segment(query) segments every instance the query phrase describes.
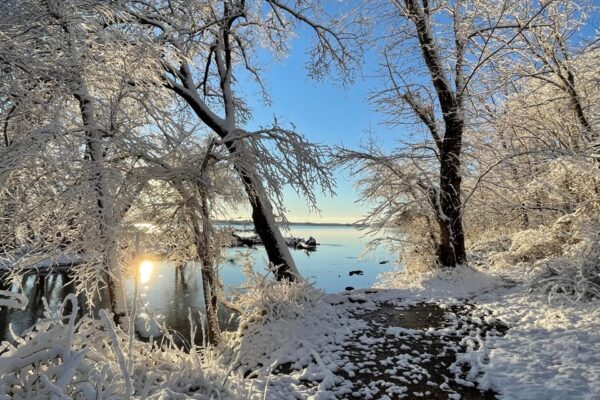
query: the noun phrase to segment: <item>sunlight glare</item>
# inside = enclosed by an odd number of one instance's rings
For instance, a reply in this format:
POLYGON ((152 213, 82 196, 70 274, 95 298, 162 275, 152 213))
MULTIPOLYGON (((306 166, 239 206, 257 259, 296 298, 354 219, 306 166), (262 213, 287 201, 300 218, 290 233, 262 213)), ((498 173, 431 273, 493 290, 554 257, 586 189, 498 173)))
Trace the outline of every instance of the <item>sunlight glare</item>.
POLYGON ((139 270, 140 282, 143 283, 147 283, 150 279, 151 278, 154 266, 152 262, 153 261, 145 260, 140 263, 139 270))

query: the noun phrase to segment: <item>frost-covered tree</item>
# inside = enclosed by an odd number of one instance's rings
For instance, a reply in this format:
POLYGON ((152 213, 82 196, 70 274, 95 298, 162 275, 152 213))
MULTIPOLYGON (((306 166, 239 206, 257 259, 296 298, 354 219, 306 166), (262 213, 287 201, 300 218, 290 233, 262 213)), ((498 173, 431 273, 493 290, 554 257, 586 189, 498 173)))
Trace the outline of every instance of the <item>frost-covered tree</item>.
MULTIPOLYGON (((218 286, 215 270, 219 246, 210 222, 223 208, 239 203, 239 186, 230 180, 235 173, 250 200, 257 229, 262 236, 277 278, 294 280, 298 275, 278 228, 270 201, 274 201, 283 219, 282 187, 289 184, 306 196, 311 206, 315 206, 314 185, 320 185, 327 191, 332 189, 331 174, 323 162, 323 149, 277 123, 251 132, 240 128, 250 115, 242 99, 235 96, 235 75, 244 69, 263 87, 252 54, 260 43, 281 56, 298 22, 312 27, 318 40, 311 69, 313 75, 325 73, 332 57, 338 66, 346 69, 349 55, 344 46, 346 37, 316 21, 317 3, 308 8, 273 2, 266 3, 273 14, 256 5, 190 2, 110 2, 92 0, 8 2, 2 3, 0 61, 5 78, 0 89, 2 131, 1 196, 3 258, 13 265, 13 278, 39 263, 74 262, 76 290, 93 301, 100 291, 103 299, 110 301, 116 322, 125 322, 127 312, 122 283, 127 274, 134 275, 132 237, 145 214, 137 212, 144 206, 157 213, 149 219, 161 231, 178 232, 177 254, 201 261, 210 320, 215 323, 218 286), (209 151, 203 154, 204 131, 179 125, 177 115, 189 115, 189 109, 208 130, 217 134, 209 151), (174 208, 157 209, 146 199, 153 193, 173 200, 184 212, 179 225, 171 223, 166 214, 174 208), (170 130, 190 133, 182 136, 172 135, 170 130), (219 161, 219 169, 213 168, 212 159, 219 161)), ((218 337, 218 325, 211 323, 215 328, 212 337, 218 337)))
POLYGON ((122 219, 142 185, 131 172, 135 159, 126 151, 132 136, 139 133, 147 121, 141 111, 151 104, 145 101, 140 108, 141 87, 131 88, 129 74, 144 72, 144 57, 133 46, 123 46, 123 32, 106 30, 106 22, 111 16, 102 2, 31 2, 3 3, 3 35, 11 38, 2 54, 2 65, 14 81, 2 94, 7 106, 3 115, 6 161, 1 174, 9 184, 4 194, 9 198, 16 193, 24 193, 15 203, 20 210, 9 209, 8 222, 19 230, 20 220, 29 232, 26 236, 12 235, 20 240, 22 247, 6 255, 18 266, 26 266, 38 259, 81 258, 81 264, 75 270, 78 289, 91 295, 104 286, 107 290, 116 321, 126 314, 118 243, 122 219), (21 82, 32 91, 28 94, 10 90, 21 82))
MULTIPOLYGON (((595 201, 597 188, 593 185, 593 179, 586 188, 578 187, 577 172, 580 168, 594 170, 595 158, 590 151, 590 144, 569 96, 557 95, 556 88, 535 77, 528 77, 510 85, 515 89, 503 101, 492 108, 493 112, 486 129, 472 135, 467 157, 472 160, 470 173, 466 183, 470 218, 473 229, 478 231, 487 230, 492 226, 501 226, 507 232, 550 224, 557 218, 595 201), (573 176, 568 173, 572 167, 573 176), (495 220, 490 221, 486 216, 495 220)), ((577 62, 577 73, 585 78, 579 82, 581 92, 587 94, 581 98, 588 104, 595 105, 600 94, 593 80, 593 74, 590 69, 598 55, 593 52, 581 57, 581 62, 577 62)), ((597 129, 597 125, 592 124, 591 129, 597 129)))
POLYGON ((207 319, 207 341, 214 345, 218 343, 220 332, 217 311, 219 304, 227 304, 218 275, 217 266, 222 257, 222 249, 231 242, 230 231, 217 229, 212 223, 213 219, 224 216, 226 212, 236 208, 243 199, 241 185, 229 163, 229 153, 218 152, 217 138, 203 135, 193 129, 189 131, 181 130, 181 125, 169 128, 161 124, 165 139, 155 143, 154 151, 140 153, 148 183, 133 206, 128 218, 134 221, 145 221, 150 227, 144 237, 152 247, 161 249, 169 260, 178 264, 182 274, 187 263, 196 261, 200 264, 207 319))
MULTIPOLYGON (((540 88, 546 86, 555 90, 556 99, 566 99, 579 124, 579 129, 570 140, 573 147, 588 147, 597 140, 599 134, 596 129, 598 110, 591 99, 597 86, 588 84, 598 66, 598 52, 595 48, 598 38, 580 31, 589 23, 589 16, 598 12, 598 6, 585 0, 557 0, 549 3, 536 18, 537 22, 534 27, 522 31, 515 41, 514 58, 506 64, 503 59, 496 63, 502 74, 513 79, 532 78, 538 82, 540 88)), ((524 19, 537 10, 525 6, 520 17, 524 19)), ((506 36, 502 35, 496 40, 506 40, 506 36)))
MULTIPOLYGON (((522 31, 514 41, 511 57, 495 60, 494 65, 495 73, 493 87, 501 86, 480 109, 483 123, 473 132, 466 155, 470 161, 467 196, 476 229, 485 224, 483 215, 495 215, 501 220, 487 225, 526 228, 548 223, 558 216, 573 212, 583 201, 570 186, 569 179, 565 175, 562 182, 547 178, 547 174, 556 168, 558 160, 581 165, 591 161, 595 157, 599 88, 595 78, 600 59, 595 38, 581 29, 589 22, 588 15, 598 10, 582 1, 555 1, 548 4, 537 17, 537 23, 529 29, 522 31)), ((519 20, 523 20, 535 11, 523 4, 519 20)), ((493 40, 505 41, 508 37, 503 33, 493 40)))
POLYGON ((318 78, 334 65, 346 72, 350 62, 350 54, 346 47, 349 36, 342 33, 338 27, 320 22, 323 11, 318 2, 306 1, 295 3, 272 1, 228 1, 181 1, 121 2, 121 17, 144 28, 138 33, 144 37, 152 37, 153 43, 163 49, 161 77, 163 85, 185 101, 201 121, 218 135, 232 157, 232 164, 239 175, 248 197, 256 230, 263 242, 277 279, 294 279, 299 276, 293 260, 278 227, 271 201, 278 207, 280 218, 284 219, 282 196, 283 185, 290 185, 307 198, 310 206, 315 206, 314 187, 319 186, 329 192, 332 188, 330 174, 323 161, 323 150, 292 130, 281 127, 276 121, 271 125, 254 132, 243 129, 250 114, 242 98, 236 96, 236 77, 243 73, 251 78, 264 90, 259 67, 255 64, 254 55, 262 46, 278 57, 286 52, 288 43, 298 25, 306 25, 314 31, 317 43, 311 54, 312 58, 310 73, 318 78))
POLYGON ((354 152, 343 152, 342 159, 361 166, 358 170, 372 176, 383 170, 395 170, 396 179, 384 183, 362 180, 365 197, 380 202, 368 219, 380 224, 398 224, 404 217, 417 218, 422 229, 421 235, 429 245, 433 242, 438 266, 451 267, 466 263, 465 233, 463 225, 462 185, 465 133, 479 124, 478 107, 490 94, 480 83, 494 73, 494 61, 510 55, 513 50, 512 42, 524 31, 535 25, 540 14, 548 6, 543 2, 533 7, 536 11, 517 23, 513 22, 519 5, 509 1, 407 1, 375 2, 371 10, 378 13, 382 28, 376 32, 380 50, 383 88, 373 93, 371 99, 378 110, 389 116, 388 123, 393 126, 414 126, 413 137, 403 143, 402 147, 391 155, 382 153, 377 157, 354 152), (493 40, 501 30, 509 39, 502 41, 493 40))
MULTIPOLYGON (((548 292, 551 299, 583 300, 599 296, 600 284, 597 278, 598 238, 597 234, 600 193, 597 163, 598 101, 600 93, 596 76, 600 58, 588 16, 598 10, 582 1, 555 1, 544 3, 548 6, 540 13, 536 24, 515 38, 510 56, 493 61, 494 72, 482 86, 493 90, 493 95, 480 103, 479 116, 482 123, 470 129, 464 155, 466 162, 464 185, 465 219, 475 261, 499 266, 521 264, 529 273, 538 275, 534 282, 548 292)), ((516 24, 534 11, 529 4, 521 4, 516 24)), ((493 39, 505 42, 507 37, 503 32, 493 39)))

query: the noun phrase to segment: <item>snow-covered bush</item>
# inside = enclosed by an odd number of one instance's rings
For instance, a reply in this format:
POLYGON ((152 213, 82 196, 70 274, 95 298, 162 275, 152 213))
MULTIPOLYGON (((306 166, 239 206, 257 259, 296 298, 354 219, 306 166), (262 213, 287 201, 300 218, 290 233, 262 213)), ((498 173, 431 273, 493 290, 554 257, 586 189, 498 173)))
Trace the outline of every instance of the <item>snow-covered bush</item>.
POLYGON ((303 281, 300 283, 292 283, 288 281, 273 281, 269 279, 264 275, 257 274, 248 284, 246 293, 236 301, 243 307, 243 311, 241 322, 241 326, 246 322, 265 324, 271 321, 282 319, 292 318, 303 314, 306 310, 311 308, 319 299, 323 293, 315 288, 309 281, 303 281))
POLYGON ((76 320, 78 306, 75 295, 69 295, 58 313, 52 313, 46 309, 45 317, 21 336, 14 338, 15 343, 3 342, 0 346, 0 399, 81 399, 85 400, 141 398, 148 399, 177 399, 181 398, 208 399, 218 395, 216 391, 224 392, 211 382, 225 382, 225 377, 210 349, 200 353, 195 346, 188 352, 169 344, 161 344, 151 341, 147 343, 134 339, 130 343, 130 337, 114 325, 108 313, 101 311, 101 321, 86 317, 76 320))
MULTIPOLYGON (((273 281, 261 274, 254 274, 250 279, 243 292, 236 296, 235 303, 241 310, 239 330, 231 333, 224 333, 224 341, 222 348, 225 363, 231 363, 232 367, 248 371, 258 367, 264 367, 263 363, 266 357, 271 358, 275 366, 289 360, 283 358, 293 353, 281 350, 293 345, 295 335, 289 322, 309 316, 313 308, 321 299, 323 292, 314 288, 310 282, 306 281, 291 283, 287 281, 273 281)), ((315 324, 322 319, 323 315, 314 315, 315 324)))
MULTIPOLYGON (((486 251, 475 250, 475 257, 483 265, 487 264, 496 269, 519 273, 519 278, 529 282, 533 290, 540 290, 548 294, 550 301, 569 299, 576 302, 595 298, 600 299, 600 233, 600 221, 595 210, 580 208, 576 212, 559 217, 551 226, 542 225, 536 229, 528 229, 517 232, 510 237, 511 241, 509 246, 492 246, 486 251)), ((479 247, 485 249, 486 245, 480 244, 479 247)))
POLYGON ((562 238, 553 229, 542 226, 538 229, 529 229, 518 232, 513 235, 512 242, 508 252, 511 263, 522 262, 531 262, 553 256, 557 256, 561 253, 563 242, 562 238))
MULTIPOLYGON (((592 220, 576 214, 569 216, 569 223, 573 228, 563 246, 561 254, 557 257, 549 257, 541 261, 542 271, 533 279, 533 286, 547 292, 550 301, 566 299, 574 301, 580 301, 594 299, 600 299, 600 233, 600 220, 592 220)), ((558 225, 564 225, 564 217, 555 224, 554 228, 558 225)))
POLYGON ((548 293, 551 301, 564 297, 577 301, 599 296, 600 255, 598 233, 600 226, 600 171, 596 162, 575 152, 567 153, 559 149, 538 149, 537 137, 526 136, 530 146, 537 150, 507 161, 506 169, 492 169, 486 177, 488 183, 496 180, 488 194, 485 181, 473 196, 471 207, 467 209, 470 239, 477 238, 478 242, 470 244, 471 258, 475 265, 489 265, 503 273, 510 273, 515 278, 530 282, 535 290, 541 290, 548 293), (522 181, 511 181, 505 174, 520 176, 522 181), (496 226, 505 227, 498 234, 496 226))

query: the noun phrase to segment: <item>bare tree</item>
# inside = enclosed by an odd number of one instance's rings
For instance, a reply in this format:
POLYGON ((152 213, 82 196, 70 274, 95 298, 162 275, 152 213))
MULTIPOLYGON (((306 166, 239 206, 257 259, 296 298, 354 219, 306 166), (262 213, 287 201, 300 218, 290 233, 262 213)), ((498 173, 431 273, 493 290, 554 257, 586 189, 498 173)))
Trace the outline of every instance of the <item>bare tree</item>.
MULTIPOLYGON (((407 191, 398 191, 394 206, 387 202, 386 215, 393 215, 393 210, 403 210, 402 205, 420 199, 429 203, 432 217, 438 225, 436 240, 437 263, 444 267, 452 267, 466 263, 465 234, 463 225, 462 182, 463 169, 462 158, 465 132, 481 121, 478 115, 478 107, 490 94, 488 87, 483 90, 482 81, 493 74, 494 61, 511 54, 513 44, 521 33, 534 25, 548 3, 543 3, 518 24, 511 20, 517 6, 511 2, 461 1, 443 1, 437 2, 406 0, 402 1, 376 2, 373 9, 385 23, 385 29, 376 41, 381 43, 382 75, 386 87, 373 93, 371 98, 377 109, 389 116, 388 123, 393 126, 415 124, 424 129, 427 138, 408 140, 403 148, 391 155, 379 158, 384 165, 400 162, 414 167, 411 173, 415 187, 407 191), (505 41, 493 41, 500 31, 507 32, 505 41), (414 174, 415 169, 422 172, 419 179, 414 174)), ((361 157, 346 151, 341 158, 361 164, 361 157)), ((362 159, 373 167, 377 160, 368 157, 362 159)), ((384 214, 377 212, 371 216, 378 219, 384 214)))
POLYGON ((510 66, 503 65, 505 74, 521 78, 529 77, 539 80, 540 85, 548 85, 556 90, 557 98, 563 96, 567 98, 580 126, 579 132, 572 138, 573 144, 579 142, 584 148, 599 139, 592 117, 596 111, 588 101, 591 96, 590 90, 596 90, 593 86, 583 84, 587 77, 579 75, 586 73, 581 67, 585 64, 597 64, 598 51, 592 51, 598 39, 594 37, 588 37, 579 31, 586 23, 591 14, 597 13, 597 7, 584 0, 565 0, 551 2, 536 19, 538 23, 531 29, 521 31, 514 49, 517 56, 517 64, 513 61, 510 66))
MULTIPOLYGON (((23 198, 18 215, 11 215, 12 224, 19 227, 19 218, 24 218, 28 207, 36 205, 26 218, 31 231, 25 247, 31 258, 17 252, 17 265, 25 265, 41 258, 84 258, 74 273, 78 288, 91 296, 106 285, 115 320, 120 322, 126 314, 118 241, 123 217, 143 184, 130 174, 134 158, 123 152, 125 145, 146 121, 137 108, 122 67, 133 60, 137 54, 124 52, 121 43, 105 29, 105 19, 111 15, 103 13, 102 3, 92 1, 73 2, 67 5, 59 1, 5 4, 10 23, 2 21, 3 32, 14 37, 13 43, 24 42, 25 46, 9 46, 11 52, 3 52, 2 65, 14 78, 22 81, 33 90, 28 96, 15 92, 3 92, 3 99, 11 104, 4 118, 4 138, 8 163, 3 167, 2 174, 10 179, 14 185, 25 185, 29 182, 42 182, 45 193, 40 190, 32 199, 23 198), (21 121, 25 117, 38 123, 28 127, 21 121), (106 64, 106 55, 114 56, 114 61, 106 64)), ((23 187, 15 192, 31 192, 31 188, 23 187)), ((137 57, 138 66, 144 62, 137 57)))
POLYGON ((323 149, 311 144, 300 135, 275 123, 271 126, 255 132, 247 131, 240 127, 249 115, 242 99, 235 96, 235 68, 245 69, 265 92, 258 68, 253 63, 252 55, 256 50, 259 37, 276 56, 284 53, 296 23, 306 24, 316 33, 317 45, 312 53, 313 61, 310 73, 318 77, 330 68, 330 60, 342 70, 347 70, 350 62, 350 54, 346 47, 347 36, 315 19, 320 10, 319 4, 305 1, 292 5, 278 1, 252 2, 226 0, 206 3, 196 2, 123 2, 123 11, 125 15, 147 27, 142 34, 151 34, 159 45, 168 46, 161 61, 163 84, 187 103, 199 119, 217 134, 231 155, 234 167, 241 179, 250 203, 255 227, 264 244, 277 279, 295 279, 300 276, 279 229, 271 203, 273 199, 279 211, 283 210, 281 191, 283 185, 289 184, 308 199, 310 206, 315 206, 313 187, 319 185, 326 191, 332 190, 330 174, 323 162, 323 149), (271 140, 275 145, 264 144, 271 140))

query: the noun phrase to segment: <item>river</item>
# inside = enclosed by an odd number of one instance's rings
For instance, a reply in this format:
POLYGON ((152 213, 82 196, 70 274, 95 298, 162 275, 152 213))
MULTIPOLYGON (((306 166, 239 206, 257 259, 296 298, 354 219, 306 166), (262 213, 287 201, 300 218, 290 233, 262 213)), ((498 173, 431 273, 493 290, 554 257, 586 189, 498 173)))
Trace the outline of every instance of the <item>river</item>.
MULTIPOLYGON (((361 288, 372 286, 380 273, 394 268, 395 255, 382 248, 363 255, 370 237, 364 237, 364 232, 352 226, 318 225, 294 225, 284 235, 307 238, 312 235, 320 244, 316 251, 291 250, 302 276, 313 282, 314 286, 327 292, 339 292, 348 287, 361 288), (348 275, 352 271, 360 271, 359 274, 348 275)), ((182 276, 170 261, 144 265, 140 271, 140 296, 144 305, 140 310, 136 323, 136 329, 141 336, 160 335, 160 330, 154 321, 169 328, 176 335, 188 339, 190 334, 189 315, 198 323, 203 309, 203 297, 200 270, 192 265, 187 266, 182 276)), ((30 326, 43 314, 42 296, 46 298, 51 309, 59 308, 65 295, 72 290, 65 274, 56 273, 48 277, 42 286, 35 275, 31 274, 23 280, 23 292, 30 299, 26 310, 0 309, 0 339, 8 338, 8 323, 17 335, 30 326)), ((267 272, 267 258, 264 249, 260 246, 254 249, 240 248, 227 248, 225 260, 219 267, 219 274, 226 288, 233 289, 243 285, 246 277, 240 264, 240 252, 250 257, 255 272, 267 272)), ((220 319, 225 327, 232 325, 228 312, 223 312, 220 319)), ((126 292, 131 296, 135 284, 130 280, 125 283, 126 292)), ((198 333, 196 340, 202 337, 198 333)))

